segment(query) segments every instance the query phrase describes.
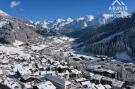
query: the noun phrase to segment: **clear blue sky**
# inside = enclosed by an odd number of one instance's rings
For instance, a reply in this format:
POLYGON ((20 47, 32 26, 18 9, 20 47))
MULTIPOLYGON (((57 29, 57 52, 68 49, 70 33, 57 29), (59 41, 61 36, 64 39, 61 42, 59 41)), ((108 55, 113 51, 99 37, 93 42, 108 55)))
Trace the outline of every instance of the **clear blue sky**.
MULTIPOLYGON (((21 18, 26 19, 37 20, 41 20, 46 19, 53 20, 59 18, 65 18, 69 17, 76 18, 80 16, 91 15, 98 15, 100 14, 108 11, 108 8, 111 4, 113 0, 0 0, 0 9, 6 12, 11 15, 21 18), (16 3, 12 3, 13 4, 11 7, 11 3, 13 1, 16 1, 16 3)), ((128 7, 130 12, 133 11, 131 12, 135 11, 135 0, 122 0, 128 7)))

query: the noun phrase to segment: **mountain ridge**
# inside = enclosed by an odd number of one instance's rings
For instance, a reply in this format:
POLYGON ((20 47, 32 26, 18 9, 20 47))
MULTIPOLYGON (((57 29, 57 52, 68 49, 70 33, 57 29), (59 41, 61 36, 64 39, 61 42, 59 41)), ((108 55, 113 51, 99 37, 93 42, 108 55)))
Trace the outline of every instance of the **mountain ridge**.
MULTIPOLYGON (((48 21, 46 20, 42 22, 39 21, 37 22, 34 23, 37 24, 43 25, 41 26, 47 29, 54 30, 74 30, 83 29, 88 27, 92 27, 93 26, 106 24, 114 20, 115 19, 112 14, 108 13, 103 13, 103 14, 96 16, 90 15, 82 16, 78 18, 74 19, 70 18, 70 17, 66 19, 57 19, 53 21, 48 21)), ((120 17, 118 18, 123 18, 128 16, 131 15, 127 12, 120 12, 120 17)))

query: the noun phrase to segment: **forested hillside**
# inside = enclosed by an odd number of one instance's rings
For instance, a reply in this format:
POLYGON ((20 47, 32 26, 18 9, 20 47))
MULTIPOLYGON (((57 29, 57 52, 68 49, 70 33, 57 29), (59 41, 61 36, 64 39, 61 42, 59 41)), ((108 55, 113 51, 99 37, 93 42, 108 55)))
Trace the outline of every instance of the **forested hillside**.
MULTIPOLYGON (((133 13, 131 17, 123 18, 121 18, 117 19, 110 23, 105 25, 103 25, 99 27, 92 28, 88 28, 78 31, 77 30, 77 34, 78 34, 76 37, 80 38, 76 41, 79 43, 83 43, 83 47, 85 48, 85 52, 86 51, 97 54, 112 56, 116 56, 118 52, 119 53, 123 53, 122 52, 131 57, 135 57, 135 13, 133 13)), ((72 32, 72 36, 75 33, 75 32, 72 32)))

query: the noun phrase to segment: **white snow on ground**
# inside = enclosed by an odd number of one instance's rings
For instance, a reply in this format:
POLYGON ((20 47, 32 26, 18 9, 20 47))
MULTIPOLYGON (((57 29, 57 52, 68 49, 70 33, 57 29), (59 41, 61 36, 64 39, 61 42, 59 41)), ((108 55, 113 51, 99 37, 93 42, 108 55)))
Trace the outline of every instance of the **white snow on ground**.
POLYGON ((63 40, 60 39, 55 37, 54 39, 53 37, 54 42, 59 43, 63 43, 63 40))
POLYGON ((72 38, 70 38, 65 36, 61 37, 57 37, 53 36, 54 37, 48 37, 53 39, 53 42, 58 43, 64 43, 64 41, 70 41, 71 42, 75 40, 72 38))
POLYGON ((69 40, 69 37, 64 36, 59 38, 62 40, 69 40))
POLYGON ((131 59, 129 55, 125 52, 118 52, 120 53, 116 53, 116 57, 121 60, 129 60, 130 62, 131 59))
POLYGON ((33 66, 24 67, 23 64, 15 64, 14 67, 14 71, 19 71, 22 75, 29 74, 31 73, 29 69, 33 66))
POLYGON ((28 54, 24 53, 22 49, 20 48, 9 46, 0 46, 0 51, 5 52, 5 53, 10 55, 15 54, 19 54, 20 57, 29 58, 30 56, 30 54, 28 54))
POLYGON ((0 28, 1 28, 8 23, 6 22, 8 21, 0 21, 0 28))
POLYGON ((16 40, 15 41, 13 44, 14 46, 18 46, 23 44, 24 42, 16 40))
POLYGON ((100 89, 105 89, 105 87, 101 84, 95 86, 97 87, 95 88, 100 89))
POLYGON ((30 27, 37 28, 35 26, 30 24, 27 24, 25 25, 30 27))
POLYGON ((43 44, 40 45, 32 45, 31 48, 33 50, 37 50, 38 51, 43 49, 48 46, 45 45, 43 44))

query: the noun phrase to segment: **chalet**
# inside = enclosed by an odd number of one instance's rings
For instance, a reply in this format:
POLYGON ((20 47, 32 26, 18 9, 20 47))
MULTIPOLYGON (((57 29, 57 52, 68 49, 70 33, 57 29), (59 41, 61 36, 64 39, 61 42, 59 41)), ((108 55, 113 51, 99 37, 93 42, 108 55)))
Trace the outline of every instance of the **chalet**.
POLYGON ((82 58, 78 58, 74 57, 73 60, 76 61, 80 61, 81 59, 82 58))
POLYGON ((87 71, 84 71, 82 72, 83 76, 84 77, 88 79, 89 79, 95 74, 87 71))
POLYGON ((114 79, 112 81, 112 85, 113 89, 123 89, 125 86, 125 82, 114 79))
POLYGON ((45 77, 47 80, 52 82, 56 87, 56 89, 70 89, 71 87, 71 83, 65 80, 59 78, 55 76, 49 75, 45 75, 45 77))
POLYGON ((30 83, 35 82, 39 82, 41 81, 34 76, 28 75, 22 75, 20 81, 26 83, 32 82, 30 83))
POLYGON ((81 71, 76 70, 78 69, 72 69, 70 75, 71 78, 75 78, 73 77, 77 78, 80 77, 82 73, 81 72, 81 71))
POLYGON ((56 89, 56 88, 50 81, 47 81, 39 83, 34 86, 35 88, 36 89, 56 89))
POLYGON ((88 87, 92 84, 91 83, 90 81, 83 81, 85 82, 81 82, 81 85, 85 88, 90 88, 88 87))
POLYGON ((104 85, 111 85, 113 89, 123 89, 125 86, 125 82, 121 81, 111 78, 99 75, 93 75, 91 78, 91 82, 93 82, 97 84, 101 84, 100 83, 104 85))
MULTIPOLYGON (((21 84, 18 84, 20 83, 15 80, 11 78, 8 78, 8 77, 4 79, 4 84, 11 88, 12 89, 22 89, 22 88, 21 84)), ((3 89, 5 89, 4 87, 3 89)))
POLYGON ((83 56, 81 56, 80 59, 82 60, 86 60, 89 59, 83 56))
POLYGON ((95 74, 97 75, 93 75, 90 80, 95 83, 98 84, 102 83, 101 82, 101 79, 104 77, 100 75, 95 74))
POLYGON ((85 78, 79 78, 74 81, 77 83, 81 83, 82 82, 89 81, 85 78))
POLYGON ((4 59, 6 60, 1 60, 2 62, 0 64, 4 65, 8 65, 9 61, 10 60, 4 59))
POLYGON ((59 73, 58 74, 59 76, 65 78, 65 79, 69 79, 69 76, 70 74, 68 70, 63 71, 65 72, 59 73))
POLYGON ((105 89, 111 89, 113 88, 109 85, 104 85, 105 89))
POLYGON ((101 83, 105 85, 105 84, 112 85, 112 80, 114 79, 106 77, 102 77, 101 82, 101 83))
POLYGON ((87 70, 93 73, 101 75, 112 78, 115 78, 117 73, 114 71, 108 69, 100 68, 94 68, 92 67, 88 69, 87 70))
POLYGON ((101 84, 99 84, 95 86, 96 88, 97 89, 105 89, 105 87, 101 84))

